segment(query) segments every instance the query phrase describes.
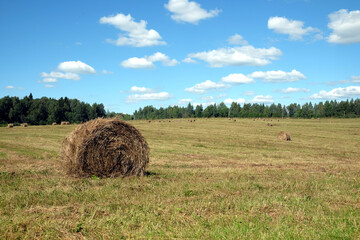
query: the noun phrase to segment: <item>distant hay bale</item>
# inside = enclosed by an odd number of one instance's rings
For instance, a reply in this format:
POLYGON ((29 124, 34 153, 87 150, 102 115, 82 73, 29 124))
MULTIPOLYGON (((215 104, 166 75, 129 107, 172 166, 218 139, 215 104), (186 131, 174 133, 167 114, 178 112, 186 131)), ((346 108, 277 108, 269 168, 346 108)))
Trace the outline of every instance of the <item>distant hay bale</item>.
POLYGON ((14 126, 15 125, 11 123, 6 126, 9 128, 13 128, 14 126))
POLYGON ((57 123, 55 122, 53 122, 52 125, 57 125, 57 123))
POLYGON ((23 127, 27 127, 29 125, 26 123, 22 123, 21 126, 23 127))
POLYGON ((290 134, 287 133, 283 131, 281 131, 278 135, 278 139, 287 141, 291 141, 291 137, 290 134))
POLYGON ((108 177, 129 176, 134 175, 139 176, 144 175, 146 166, 149 162, 149 148, 145 139, 137 129, 128 123, 115 119, 103 119, 99 118, 90 121, 78 126, 69 136, 65 138, 62 145, 61 154, 65 164, 65 168, 69 174, 81 177, 97 176, 102 177, 108 177))
POLYGON ((66 121, 62 121, 60 125, 70 125, 70 122, 66 121))
POLYGON ((236 119, 232 120, 235 122, 236 122, 236 119))
POLYGON ((272 127, 274 125, 270 123, 267 123, 267 127, 268 126, 272 127))

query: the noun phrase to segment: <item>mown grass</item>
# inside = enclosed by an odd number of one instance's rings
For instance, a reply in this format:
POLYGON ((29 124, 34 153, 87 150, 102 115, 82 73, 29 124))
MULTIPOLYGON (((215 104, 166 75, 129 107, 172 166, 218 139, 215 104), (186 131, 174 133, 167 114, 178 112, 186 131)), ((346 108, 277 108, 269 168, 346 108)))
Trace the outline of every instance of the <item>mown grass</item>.
POLYGON ((150 163, 147 176, 111 179, 89 178, 83 179, 67 177, 63 172, 59 155, 62 139, 73 130, 75 126, 56 126, 0 128, 0 239, 83 239, 175 238, 206 239, 360 239, 360 119, 287 120, 273 121, 276 126, 268 127, 265 120, 239 119, 235 122, 224 119, 201 119, 191 123, 181 119, 170 121, 135 121, 131 122, 143 133, 151 148, 150 163), (276 136, 279 131, 288 131, 292 136, 293 141, 287 142, 277 140, 276 136))

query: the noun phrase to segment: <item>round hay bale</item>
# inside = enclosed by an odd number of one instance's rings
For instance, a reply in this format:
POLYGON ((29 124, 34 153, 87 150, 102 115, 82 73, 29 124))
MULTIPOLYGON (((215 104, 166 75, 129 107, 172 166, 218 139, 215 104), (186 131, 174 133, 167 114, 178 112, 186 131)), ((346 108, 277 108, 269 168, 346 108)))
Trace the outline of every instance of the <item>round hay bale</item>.
POLYGON ((9 128, 13 128, 15 126, 13 125, 15 124, 11 123, 6 126, 9 128))
POLYGON ((83 177, 89 177, 94 175, 100 177, 108 177, 129 176, 133 175, 140 176, 144 175, 146 166, 149 162, 149 148, 145 139, 137 129, 128 123, 115 119, 105 119, 100 118, 90 121, 78 126, 69 136, 65 138, 62 145, 61 153, 68 174, 83 177))
POLYGON ((281 131, 278 135, 278 139, 287 141, 291 141, 291 137, 290 134, 287 133, 283 131, 281 131))

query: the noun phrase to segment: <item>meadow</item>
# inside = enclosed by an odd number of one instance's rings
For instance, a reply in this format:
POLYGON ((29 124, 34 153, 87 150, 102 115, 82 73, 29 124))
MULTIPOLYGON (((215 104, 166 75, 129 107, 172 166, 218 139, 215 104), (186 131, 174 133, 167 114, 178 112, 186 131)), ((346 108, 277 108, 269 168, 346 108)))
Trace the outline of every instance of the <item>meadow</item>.
POLYGON ((268 121, 245 119, 230 120, 226 119, 197 119, 194 123, 183 119, 155 121, 130 121, 142 132, 150 147, 150 161, 146 176, 122 178, 76 178, 65 175, 59 153, 62 141, 76 126, 36 126, 8 128, 0 128, 0 239, 216 239, 360 239, 360 119, 288 119, 272 120, 273 127, 267 126, 268 121), (281 130, 291 133, 292 141, 277 140, 277 135, 281 130))

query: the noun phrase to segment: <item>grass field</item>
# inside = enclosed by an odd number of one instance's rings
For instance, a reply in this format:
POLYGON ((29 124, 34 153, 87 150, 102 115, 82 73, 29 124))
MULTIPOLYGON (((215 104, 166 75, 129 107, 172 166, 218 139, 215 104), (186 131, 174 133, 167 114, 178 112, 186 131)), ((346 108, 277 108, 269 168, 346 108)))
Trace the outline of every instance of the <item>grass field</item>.
POLYGON ((70 178, 64 174, 59 154, 62 141, 76 126, 31 126, 27 128, 16 127, 12 129, 0 128, 0 239, 102 239, 157 238, 222 239, 360 239, 360 119, 282 120, 274 122, 276 126, 268 127, 265 121, 238 118, 236 122, 225 119, 200 119, 191 123, 184 119, 170 121, 163 121, 136 121, 130 122, 141 131, 151 147, 150 162, 147 176, 111 179, 101 179, 94 177, 87 179, 70 178), (291 133, 292 141, 288 142, 278 140, 277 135, 281 130, 291 133))

